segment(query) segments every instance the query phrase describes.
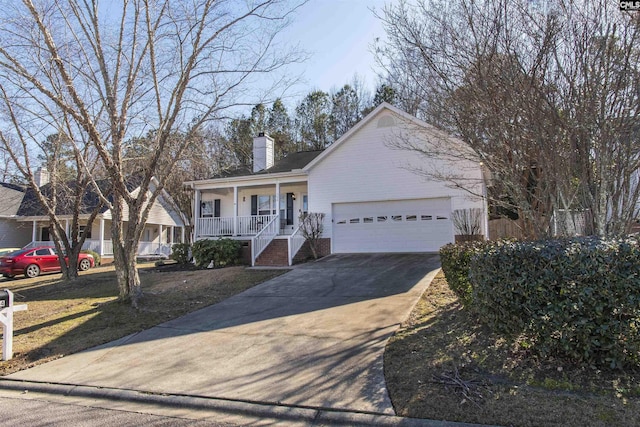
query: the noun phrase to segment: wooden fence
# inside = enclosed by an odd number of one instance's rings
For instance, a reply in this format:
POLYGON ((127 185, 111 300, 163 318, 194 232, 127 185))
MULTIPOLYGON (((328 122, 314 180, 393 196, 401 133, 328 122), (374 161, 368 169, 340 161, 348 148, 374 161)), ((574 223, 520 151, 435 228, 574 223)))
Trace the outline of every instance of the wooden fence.
POLYGON ((515 238, 520 239, 524 238, 524 233, 522 232, 522 228, 517 220, 513 220, 505 218, 498 219, 494 219, 489 221, 489 240, 496 240, 504 238, 515 238))

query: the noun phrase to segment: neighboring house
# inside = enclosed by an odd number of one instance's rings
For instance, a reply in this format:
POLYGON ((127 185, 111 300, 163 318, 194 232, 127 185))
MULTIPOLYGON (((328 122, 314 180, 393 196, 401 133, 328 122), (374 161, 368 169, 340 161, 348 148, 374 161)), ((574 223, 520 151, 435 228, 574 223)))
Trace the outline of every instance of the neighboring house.
POLYGON ((31 238, 31 229, 28 225, 18 221, 17 214, 25 193, 25 187, 12 184, 0 182, 0 248, 20 248, 30 242, 31 238))
MULTIPOLYGON (((171 251, 171 245, 175 242, 185 242, 184 227, 186 220, 168 194, 163 191, 152 207, 138 247, 138 255, 169 255, 171 251)), ((17 212, 16 221, 29 229, 29 240, 31 245, 53 245, 51 238, 49 217, 45 208, 37 199, 36 192, 29 187, 25 192, 17 212)), ((111 237, 111 211, 103 206, 93 223, 82 248, 92 250, 104 257, 109 258, 113 256, 113 247, 111 237)), ((84 194, 79 219, 81 231, 85 228, 91 212, 101 204, 97 193, 93 187, 89 187, 84 194)), ((58 208, 57 216, 65 225, 67 235, 70 235, 70 227, 73 217, 73 207, 62 203, 58 208)), ((50 193, 50 185, 47 181, 46 174, 39 171, 36 175, 36 180, 44 194, 50 193)), ((139 182, 133 179, 127 183, 129 191, 135 194, 138 190, 139 182)), ((108 186, 108 180, 97 182, 101 186, 108 186)))
MULTIPOLYGON (((323 240, 323 253, 384 252, 436 252, 442 245, 454 241, 454 227, 450 217, 454 209, 481 208, 486 219, 486 204, 483 196, 472 196, 470 192, 486 195, 480 165, 466 161, 453 164, 431 158, 431 165, 455 168, 467 179, 468 189, 456 188, 441 181, 429 180, 411 170, 422 165, 426 160, 414 152, 393 147, 393 140, 415 125, 425 132, 412 133, 412 138, 425 138, 425 134, 442 135, 431 126, 384 102, 326 150, 294 153, 273 164, 273 139, 263 135, 254 139, 254 170, 241 169, 210 179, 184 183, 194 189, 194 241, 225 236, 243 240, 251 247, 252 265, 289 264, 304 241, 298 230, 298 219, 301 212, 325 213, 323 240), (273 247, 285 252, 284 256, 274 257, 273 247)), ((487 225, 483 220, 482 231, 486 236, 487 225)))

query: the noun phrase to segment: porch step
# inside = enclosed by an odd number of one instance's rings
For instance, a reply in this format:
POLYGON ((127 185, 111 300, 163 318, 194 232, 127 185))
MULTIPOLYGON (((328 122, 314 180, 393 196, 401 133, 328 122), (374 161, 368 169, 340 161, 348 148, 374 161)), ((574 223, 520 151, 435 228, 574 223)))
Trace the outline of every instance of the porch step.
POLYGON ((288 266, 288 239, 274 239, 264 250, 259 256, 255 263, 256 266, 288 266))

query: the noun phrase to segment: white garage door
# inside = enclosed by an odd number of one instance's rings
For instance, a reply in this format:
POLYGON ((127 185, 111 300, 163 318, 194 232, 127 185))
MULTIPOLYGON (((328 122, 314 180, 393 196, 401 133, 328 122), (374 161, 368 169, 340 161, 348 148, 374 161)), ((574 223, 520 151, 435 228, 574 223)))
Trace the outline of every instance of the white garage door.
POLYGON ((333 204, 333 251, 337 253, 380 252, 435 252, 442 246, 453 241, 453 227, 450 217, 451 203, 449 198, 427 199, 333 204))

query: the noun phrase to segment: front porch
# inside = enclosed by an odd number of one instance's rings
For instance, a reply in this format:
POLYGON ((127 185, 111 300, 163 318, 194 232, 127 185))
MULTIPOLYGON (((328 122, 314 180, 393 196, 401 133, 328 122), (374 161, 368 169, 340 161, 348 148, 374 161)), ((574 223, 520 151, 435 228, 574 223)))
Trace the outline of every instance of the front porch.
POLYGON ((291 264, 294 256, 304 241, 300 233, 299 220, 300 215, 308 211, 308 200, 306 176, 294 175, 274 177, 254 176, 244 178, 236 178, 233 182, 217 180, 199 183, 194 189, 194 220, 193 241, 226 237, 251 242, 251 264, 255 265, 259 256, 276 238, 287 240, 285 259, 291 264))
MULTIPOLYGON (((184 227, 172 225, 147 223, 138 246, 137 256, 157 256, 168 257, 171 253, 171 249, 174 243, 185 242, 185 234, 184 227)), ((92 227, 86 230, 86 220, 80 219, 80 232, 86 231, 87 235, 83 245, 82 250, 91 250, 97 253, 102 257, 113 257, 113 241, 108 237, 111 224, 111 219, 100 218, 93 222, 92 227)), ((46 246, 54 247, 54 243, 51 239, 50 224, 48 220, 40 219, 28 219, 32 224, 32 235, 31 242, 25 247, 46 246)), ((70 220, 65 220, 65 234, 70 237, 70 220)))

